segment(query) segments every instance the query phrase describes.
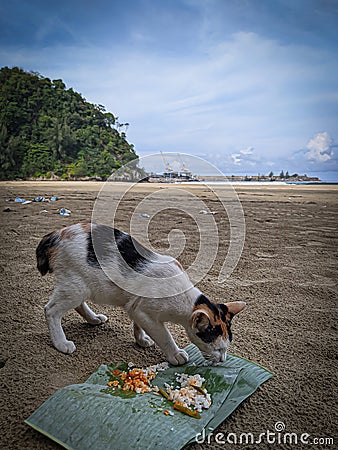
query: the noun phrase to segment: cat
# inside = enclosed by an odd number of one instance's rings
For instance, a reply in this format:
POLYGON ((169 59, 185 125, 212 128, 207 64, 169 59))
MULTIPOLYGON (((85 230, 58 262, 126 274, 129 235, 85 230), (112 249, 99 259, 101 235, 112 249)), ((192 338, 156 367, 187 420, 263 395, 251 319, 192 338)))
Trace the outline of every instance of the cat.
POLYGON ((178 260, 148 250, 128 234, 105 225, 89 223, 79 223, 50 233, 43 237, 36 250, 37 267, 42 275, 54 272, 56 279, 56 285, 45 308, 45 315, 53 345, 58 350, 66 354, 72 354, 76 348, 72 341, 67 340, 61 324, 61 319, 67 311, 74 309, 88 322, 93 325, 100 325, 108 320, 105 315, 94 313, 87 304, 87 300, 100 304, 108 304, 123 307, 133 322, 135 341, 142 347, 149 347, 155 343, 160 347, 169 363, 173 365, 182 365, 188 361, 188 354, 177 346, 165 323, 171 322, 183 325, 189 338, 200 350, 205 359, 214 364, 225 361, 228 348, 232 339, 231 321, 234 316, 245 308, 246 303, 241 301, 218 304, 210 301, 200 290, 193 286, 178 260))

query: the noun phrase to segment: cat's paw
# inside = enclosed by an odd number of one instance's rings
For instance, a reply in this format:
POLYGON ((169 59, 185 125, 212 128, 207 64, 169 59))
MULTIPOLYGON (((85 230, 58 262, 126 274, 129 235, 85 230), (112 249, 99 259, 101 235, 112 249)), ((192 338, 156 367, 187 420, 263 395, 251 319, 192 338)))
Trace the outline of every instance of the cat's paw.
POLYGON ((102 314, 97 314, 96 316, 90 319, 89 323, 92 325, 100 325, 108 321, 108 317, 102 314))
POLYGON ((66 354, 70 354, 74 352, 76 349, 74 342, 70 341, 61 341, 63 342, 54 343, 55 348, 61 352, 66 354))
POLYGON ((183 350, 182 349, 180 350, 174 354, 167 357, 167 361, 168 360, 170 364, 177 366, 178 365, 182 365, 188 362, 189 361, 189 357, 187 353, 183 350))
POLYGON ((145 333, 143 336, 138 338, 136 341, 138 345, 144 348, 150 347, 154 345, 154 341, 147 335, 145 333))

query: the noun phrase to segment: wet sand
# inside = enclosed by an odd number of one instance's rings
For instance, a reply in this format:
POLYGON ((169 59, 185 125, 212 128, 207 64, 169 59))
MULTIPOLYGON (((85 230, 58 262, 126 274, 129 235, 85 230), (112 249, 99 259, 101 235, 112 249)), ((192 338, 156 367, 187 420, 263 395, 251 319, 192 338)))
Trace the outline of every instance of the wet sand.
MULTIPOLYGON (((245 216, 245 244, 237 266, 228 279, 219 283, 218 276, 229 247, 230 231, 227 214, 213 192, 204 185, 179 186, 204 202, 206 207, 217 213, 214 218, 219 231, 219 245, 215 261, 198 285, 209 298, 218 302, 240 299, 248 303, 247 309, 234 319, 232 352, 257 362, 273 372, 274 376, 236 410, 216 431, 226 433, 262 433, 268 430, 273 431, 276 421, 283 421, 287 432, 308 433, 312 437, 333 437, 337 443, 337 326, 336 322, 338 234, 338 188, 323 186, 234 186, 245 216)), ((109 315, 109 322, 99 327, 92 327, 74 312, 67 313, 63 322, 67 337, 75 342, 77 349, 73 355, 64 355, 53 349, 48 335, 43 308, 53 288, 54 282, 52 274, 42 278, 36 269, 35 248, 44 234, 72 223, 91 220, 93 205, 103 183, 88 182, 0 182, 1 257, 0 270, 1 350, 0 357, 1 401, 0 421, 2 433, 0 449, 55 449, 59 446, 25 425, 22 421, 58 389, 70 384, 83 382, 102 363, 126 359, 143 366, 163 361, 163 355, 158 348, 140 349, 134 343, 129 319, 123 311, 109 306, 91 305, 95 311, 109 315), (38 195, 60 197, 56 203, 33 203, 26 205, 5 201, 19 196, 31 199, 38 195), (57 212, 62 206, 72 211, 71 217, 61 217, 57 212), (45 208, 49 213, 40 213, 45 208)), ((199 249, 198 232, 194 218, 186 215, 178 201, 176 211, 162 211, 151 220, 149 231, 151 244, 162 252, 168 249, 168 232, 177 228, 185 233, 186 243, 179 259, 185 269, 191 265, 199 249)), ((128 232, 132 213, 139 203, 154 190, 172 188, 177 186, 138 184, 120 204, 115 218, 118 227, 128 232)), ((189 341, 179 326, 170 326, 176 341, 183 347, 189 341)), ((109 190, 118 199, 125 185, 115 184, 109 190)), ((213 448, 238 448, 239 445, 217 445, 213 442, 213 448)), ((277 445, 273 448, 302 448, 302 445, 277 445)), ((209 216, 197 218, 208 226, 209 216)), ((211 448, 207 444, 189 446, 193 448, 211 448)), ((203 256, 207 262, 211 255, 206 250, 203 256)), ((210 249, 216 237, 210 234, 210 249)), ((315 448, 335 448, 318 444, 315 448)), ((257 448, 270 448, 266 443, 257 448)))

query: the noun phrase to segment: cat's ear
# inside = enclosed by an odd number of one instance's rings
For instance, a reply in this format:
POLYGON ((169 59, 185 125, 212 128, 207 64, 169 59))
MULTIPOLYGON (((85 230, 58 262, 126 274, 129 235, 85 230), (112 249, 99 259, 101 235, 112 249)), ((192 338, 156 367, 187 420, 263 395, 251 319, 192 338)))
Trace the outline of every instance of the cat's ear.
POLYGON ((209 327, 210 323, 209 316, 204 312, 200 310, 198 310, 193 313, 191 318, 192 328, 196 328, 199 332, 203 332, 209 327))
POLYGON ((233 302, 225 303, 225 307, 226 306, 229 313, 233 315, 235 315, 242 311, 246 306, 246 303, 242 301, 237 301, 233 302))

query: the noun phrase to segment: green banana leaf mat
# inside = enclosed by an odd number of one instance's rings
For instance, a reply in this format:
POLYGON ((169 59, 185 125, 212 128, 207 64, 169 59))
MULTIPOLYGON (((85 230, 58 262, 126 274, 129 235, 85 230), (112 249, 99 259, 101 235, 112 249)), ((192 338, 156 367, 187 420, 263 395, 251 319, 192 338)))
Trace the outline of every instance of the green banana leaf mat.
POLYGON ((200 374, 206 379, 205 385, 212 398, 212 406, 207 410, 203 410, 200 420, 172 409, 172 405, 165 399, 152 393, 124 397, 105 393, 109 379, 106 365, 101 365, 89 378, 85 383, 67 386, 58 391, 44 403, 24 422, 28 425, 52 439, 67 449, 77 450, 142 449, 179 449, 189 442, 194 442, 196 436, 204 429, 207 436, 232 413, 240 403, 252 394, 263 383, 272 377, 272 373, 258 365, 245 359, 228 354, 226 362, 213 366, 205 366, 203 358, 196 346, 190 344, 185 348, 190 358, 188 364, 159 372, 152 384, 161 387, 166 383, 174 383, 176 373, 200 374), (164 409, 173 410, 174 416, 163 414, 164 409))

